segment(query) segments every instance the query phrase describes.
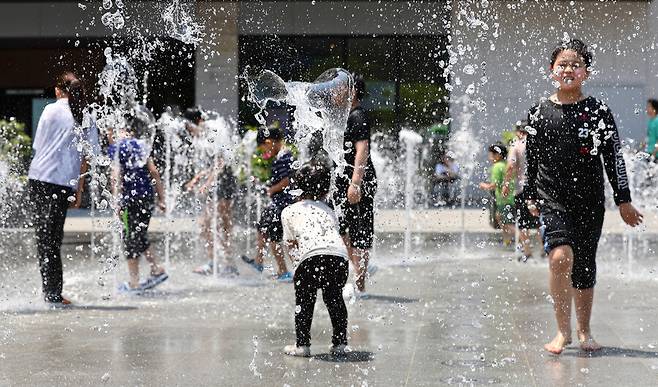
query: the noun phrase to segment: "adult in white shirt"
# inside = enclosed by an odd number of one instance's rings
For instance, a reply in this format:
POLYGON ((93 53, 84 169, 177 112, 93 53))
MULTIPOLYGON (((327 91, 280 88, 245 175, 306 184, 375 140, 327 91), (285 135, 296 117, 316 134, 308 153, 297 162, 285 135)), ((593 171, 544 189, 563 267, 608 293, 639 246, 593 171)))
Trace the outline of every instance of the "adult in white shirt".
POLYGON ((85 173, 87 164, 83 160, 85 154, 98 146, 98 134, 94 125, 83 126, 83 121, 91 123, 90 119, 84 116, 85 102, 83 84, 72 72, 65 72, 56 79, 55 93, 57 101, 46 106, 40 118, 33 143, 33 157, 28 174, 29 182, 30 199, 34 206, 33 222, 36 237, 44 300, 48 303, 59 304, 70 304, 68 300, 62 297, 63 277, 62 265, 60 253, 63 236, 64 224, 68 207, 76 208, 80 206, 84 180, 81 176, 85 173))
POLYGON ((343 354, 347 344, 347 311, 342 295, 342 290, 348 278, 348 254, 347 249, 339 233, 339 222, 334 212, 324 201, 329 191, 331 183, 329 168, 320 162, 311 162, 301 167, 294 176, 294 186, 302 192, 298 201, 283 209, 281 217, 284 241, 295 266, 293 281, 295 290, 296 306, 295 316, 296 344, 284 347, 284 353, 293 356, 310 356, 310 332, 317 292, 320 289, 332 323, 333 331, 331 352, 335 354, 343 354))

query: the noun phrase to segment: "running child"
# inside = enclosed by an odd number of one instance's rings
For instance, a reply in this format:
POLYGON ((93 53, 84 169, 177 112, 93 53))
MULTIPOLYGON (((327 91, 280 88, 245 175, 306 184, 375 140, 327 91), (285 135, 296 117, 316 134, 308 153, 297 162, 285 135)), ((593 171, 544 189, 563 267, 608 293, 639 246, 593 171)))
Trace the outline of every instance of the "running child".
POLYGON ((329 313, 333 329, 331 353, 337 355, 345 354, 347 342, 347 311, 342 295, 342 290, 346 283, 349 274, 347 249, 339 233, 339 222, 334 212, 325 202, 331 184, 330 170, 322 163, 315 160, 299 168, 295 175, 295 186, 303 192, 297 202, 284 209, 282 213, 283 235, 289 254, 295 266, 294 282, 296 305, 295 318, 296 344, 286 346, 283 351, 290 356, 310 357, 310 334, 317 291, 321 289, 323 299, 329 313))
POLYGON ((282 282, 292 282, 292 274, 287 269, 283 251, 280 243, 283 236, 283 231, 281 221, 281 211, 293 202, 293 198, 289 193, 290 176, 293 159, 292 153, 285 146, 283 132, 277 128, 260 128, 257 137, 257 144, 263 150, 263 154, 274 158, 271 167, 271 177, 267 183, 267 194, 272 200, 261 213, 258 227, 256 256, 252 258, 243 255, 242 259, 259 272, 263 271, 263 259, 266 243, 270 244, 271 251, 275 258, 278 267, 278 271, 275 280, 282 282))
MULTIPOLYGON (((496 221, 501 227, 503 234, 503 242, 505 246, 511 245, 515 230, 514 227, 515 220, 513 208, 514 204, 514 199, 513 195, 504 196, 502 191, 505 181, 507 149, 502 143, 497 143, 490 146, 488 150, 489 152, 488 159, 492 164, 489 182, 481 182, 479 185, 480 189, 494 192, 496 207, 495 217, 496 221)), ((513 183, 509 183, 510 192, 514 192, 513 183)))
POLYGON ((614 192, 614 200, 625 223, 634 227, 642 222, 643 216, 632 206, 627 175, 616 125, 612 113, 607 105, 593 97, 584 95, 582 90, 583 82, 590 76, 593 55, 582 41, 575 39, 556 46, 552 53, 549 64, 552 78, 558 86, 557 92, 530 109, 528 119, 530 129, 527 141, 527 179, 526 188, 529 209, 536 217, 541 213, 545 247, 549 255, 550 287, 557 324, 557 335, 543 347, 552 354, 560 354, 571 341, 571 307, 574 300, 577 323, 577 334, 582 351, 595 351, 602 348, 594 339, 590 329, 590 322, 596 278, 596 253, 604 218, 604 168, 614 192))
POLYGON ((108 136, 110 144, 108 149, 109 157, 119 163, 113 163, 112 177, 114 193, 119 202, 119 213, 124 227, 122 235, 130 279, 119 286, 119 292, 138 294, 146 290, 153 288, 168 279, 166 271, 158 262, 158 258, 151 249, 147 234, 149 224, 153 210, 154 194, 151 182, 154 181, 158 198, 158 206, 161 210, 165 211, 164 192, 159 173, 152 159, 147 153, 148 149, 144 141, 135 138, 141 124, 140 120, 132 116, 129 120, 130 129, 120 130, 118 142, 113 144, 113 133, 110 129, 108 136), (150 265, 150 276, 144 281, 140 283, 139 268, 139 259, 142 253, 150 265))
MULTIPOLYGON (((530 213, 525 202, 524 191, 526 180, 526 160, 525 156, 527 132, 527 121, 520 121, 515 126, 515 130, 516 138, 512 145, 507 158, 507 167, 502 192, 503 196, 507 197, 511 195, 514 197, 514 205, 515 217, 519 231, 519 239, 522 255, 519 260, 525 262, 532 257, 532 248, 530 240, 530 230, 537 230, 539 227, 539 218, 530 213), (512 185, 516 193, 512 192, 512 185), (514 182, 513 186, 510 182, 514 182)), ((542 244, 540 232, 537 232, 537 238, 540 246, 542 244)))

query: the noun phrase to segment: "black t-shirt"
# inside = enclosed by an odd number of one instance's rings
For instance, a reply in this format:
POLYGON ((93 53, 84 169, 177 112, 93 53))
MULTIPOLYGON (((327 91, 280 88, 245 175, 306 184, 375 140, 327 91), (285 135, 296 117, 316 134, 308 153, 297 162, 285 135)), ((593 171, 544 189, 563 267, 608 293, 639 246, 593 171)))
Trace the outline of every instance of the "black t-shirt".
MULTIPOLYGON (((371 127, 369 119, 366 112, 362 107, 358 106, 350 112, 347 122, 347 127, 344 136, 344 144, 345 158, 347 165, 345 168, 345 178, 351 181, 352 176, 354 169, 356 150, 355 144, 359 141, 367 141, 370 148, 370 133, 371 127)), ((363 182, 369 182, 375 180, 376 176, 374 166, 369 153, 363 182)))
POLYGON ((606 104, 591 96, 577 103, 560 105, 547 100, 531 108, 528 118, 530 128, 526 143, 527 169, 527 185, 524 191, 528 199, 538 199, 541 206, 563 211, 567 209, 603 207, 604 201, 604 186, 603 165, 613 190, 615 203, 618 204, 631 201, 627 175, 617 128, 612 113, 606 104))

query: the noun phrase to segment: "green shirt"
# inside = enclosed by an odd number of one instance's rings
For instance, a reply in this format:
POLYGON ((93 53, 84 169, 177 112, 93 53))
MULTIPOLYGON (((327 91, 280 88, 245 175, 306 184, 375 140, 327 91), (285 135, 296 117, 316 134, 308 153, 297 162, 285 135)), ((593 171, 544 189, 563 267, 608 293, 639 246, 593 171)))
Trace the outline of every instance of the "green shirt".
POLYGON ((655 150, 656 144, 658 138, 658 117, 654 117, 649 120, 647 134, 647 139, 646 152, 652 155, 655 150))
POLYGON ((495 194, 496 204, 499 206, 510 205, 514 205, 514 182, 510 181, 509 184, 510 191, 507 197, 504 197, 502 193, 507 164, 504 160, 500 160, 494 164, 491 170, 491 183, 495 183, 495 194))

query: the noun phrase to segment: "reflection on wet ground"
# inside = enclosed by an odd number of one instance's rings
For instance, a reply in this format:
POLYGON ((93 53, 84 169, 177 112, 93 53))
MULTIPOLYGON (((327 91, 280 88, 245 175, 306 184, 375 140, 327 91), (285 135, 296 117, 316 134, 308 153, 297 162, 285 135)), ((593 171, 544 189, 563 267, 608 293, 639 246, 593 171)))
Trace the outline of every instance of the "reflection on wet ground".
POLYGON ((329 354, 331 326, 324 304, 318 302, 312 328, 312 357, 303 359, 281 355, 282 347, 294 342, 294 301, 292 284, 278 284, 242 265, 240 280, 219 280, 190 273, 203 260, 196 251, 180 249, 169 268, 170 280, 144 297, 117 296, 112 288, 126 277, 125 264, 99 281, 102 264, 90 259, 89 244, 75 242, 64 246, 65 293, 76 302, 76 307, 52 310, 39 301, 38 273, 29 236, 24 239, 3 238, 0 268, 0 385, 373 385, 435 386, 440 385, 504 385, 527 386, 622 385, 648 386, 658 384, 658 339, 655 319, 658 302, 658 282, 655 278, 656 256, 651 242, 649 255, 637 258, 630 276, 622 239, 611 239, 603 249, 592 326, 597 339, 606 347, 600 352, 588 355, 573 344, 560 357, 547 354, 541 348, 554 332, 545 261, 538 257, 527 264, 518 263, 510 251, 494 247, 491 236, 469 240, 470 248, 465 254, 448 239, 416 241, 414 257, 402 257, 403 248, 395 237, 381 238, 372 259, 380 268, 371 280, 368 297, 346 299, 349 315, 349 341, 353 351, 340 358, 329 354))

